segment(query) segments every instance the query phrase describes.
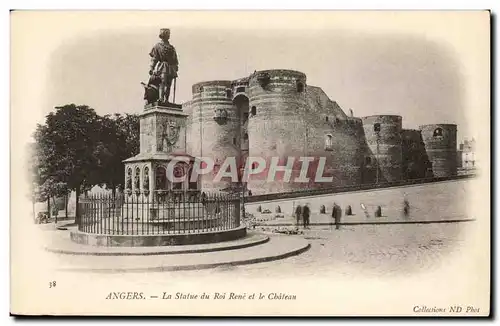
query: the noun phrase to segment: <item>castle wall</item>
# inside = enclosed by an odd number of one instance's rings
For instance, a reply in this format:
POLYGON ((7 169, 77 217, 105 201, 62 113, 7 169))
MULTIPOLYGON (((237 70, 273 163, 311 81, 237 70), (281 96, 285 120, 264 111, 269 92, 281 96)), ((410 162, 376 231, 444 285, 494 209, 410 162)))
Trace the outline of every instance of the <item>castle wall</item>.
POLYGON ((457 174, 457 126, 454 124, 430 124, 420 126, 422 137, 428 157, 432 165, 432 169, 434 177, 443 177, 455 175, 457 174))
POLYGON ((186 102, 182 104, 182 110, 188 115, 186 119, 186 135, 187 139, 186 148, 186 152, 190 154, 196 153, 194 147, 199 151, 197 147, 198 142, 192 141, 194 140, 193 136, 197 136, 195 132, 198 131, 198 136, 199 134, 199 128, 195 131, 193 131, 193 105, 192 100, 186 102))
MULTIPOLYGON (((259 72, 252 75, 249 80, 249 100, 250 114, 248 122, 249 144, 249 157, 261 157, 265 159, 268 167, 273 157, 279 157, 280 165, 284 165, 289 156, 298 158, 305 155, 305 143, 304 136, 306 132, 306 126, 302 118, 307 105, 305 91, 297 92, 297 82, 305 86, 306 76, 300 72, 288 70, 269 70, 259 72), (267 85, 261 81, 262 76, 268 76, 267 85)), ((248 187, 254 194, 294 190, 291 182, 285 183, 279 180, 284 173, 278 173, 274 181, 267 182, 267 168, 262 174, 252 175, 248 183, 248 187)), ((292 178, 300 173, 300 166, 296 164, 292 169, 292 178)))
POLYGON ((432 167, 427 154, 420 130, 404 129, 401 134, 402 140, 402 155, 403 159, 402 163, 403 175, 403 179, 418 179, 428 177, 432 177, 432 167))
POLYGON ((378 182, 388 182, 401 180, 402 176, 402 145, 401 141, 402 121, 402 117, 394 115, 375 115, 362 118, 366 140, 372 155, 371 160, 371 165, 375 165, 375 169, 378 169, 378 182), (381 130, 377 133, 375 130, 377 124, 381 130))
POLYGON ((330 100, 320 88, 306 85, 306 76, 300 72, 288 70, 269 70, 258 72, 252 75, 249 80, 250 116, 248 124, 249 140, 249 156, 265 157, 268 168, 273 157, 279 157, 279 165, 286 165, 288 156, 296 160, 292 168, 290 182, 283 182, 284 172, 278 172, 273 180, 267 181, 268 170, 250 179, 248 188, 255 194, 316 188, 355 184, 362 182, 362 169, 364 152, 363 143, 363 130, 361 120, 347 117, 338 104, 330 100), (313 157, 314 161, 310 163, 307 175, 309 182, 292 182, 299 176, 303 163, 299 161, 299 157, 313 157), (315 182, 319 159, 325 157, 323 177, 333 177, 331 182, 315 182), (266 73, 269 77, 268 85, 263 85, 259 78, 266 73), (252 107, 255 107, 255 115, 252 114, 252 107))
MULTIPOLYGON (((183 105, 184 111, 190 115, 187 121, 188 153, 198 157, 209 157, 221 164, 229 157, 236 157, 238 166, 248 157, 256 157, 265 159, 266 167, 263 172, 251 176, 247 186, 254 194, 284 192, 304 189, 398 181, 402 179, 415 179, 433 176, 431 166, 434 170, 434 176, 446 176, 456 173, 456 125, 434 125, 422 126, 420 130, 402 130, 402 116, 392 115, 377 115, 361 118, 346 115, 340 106, 329 98, 321 88, 307 85, 307 76, 302 72, 290 70, 266 70, 255 72, 248 77, 230 81, 208 81, 193 85, 193 99, 183 105), (285 166, 289 157, 295 158, 289 181, 283 181, 285 171, 277 172, 273 179, 268 179, 271 161, 277 157, 279 166, 285 166), (293 182, 299 177, 302 167, 301 157, 312 157, 307 174, 308 182, 293 182), (320 158, 325 158, 325 165, 321 177, 333 179, 328 182, 316 182, 315 178, 320 158), (443 135, 437 138, 429 135, 438 127, 443 129, 443 135)), ((213 180, 218 171, 217 164, 213 173, 202 177, 201 188, 207 190, 218 190, 227 189, 235 185, 230 178, 223 178, 219 183, 213 180)))
POLYGON ((199 157, 210 157, 216 164, 213 173, 201 176, 201 188, 208 190, 217 190, 226 188, 230 186, 232 182, 230 178, 224 178, 219 182, 215 182, 214 179, 219 167, 223 164, 227 157, 234 157, 238 158, 240 154, 240 118, 238 113, 234 109, 232 101, 232 95, 227 92, 231 89, 231 81, 210 81, 193 85, 193 99, 190 103, 189 108, 191 112, 191 118, 189 121, 189 137, 193 140, 191 146, 191 155, 199 157))
POLYGON ((249 146, 248 121, 249 121, 250 111, 248 93, 248 83, 249 77, 233 81, 231 85, 231 92, 233 100, 233 105, 236 114, 240 120, 240 124, 239 141, 241 152, 242 157, 248 156, 249 146))

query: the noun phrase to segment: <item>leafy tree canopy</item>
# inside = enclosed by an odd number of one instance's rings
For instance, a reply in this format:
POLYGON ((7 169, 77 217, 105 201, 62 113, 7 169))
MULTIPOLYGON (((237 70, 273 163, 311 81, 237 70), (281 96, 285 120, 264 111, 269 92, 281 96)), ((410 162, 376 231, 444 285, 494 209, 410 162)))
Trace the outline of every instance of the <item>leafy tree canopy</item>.
POLYGON ((46 116, 45 124, 38 125, 34 134, 35 142, 35 153, 29 163, 30 172, 33 178, 33 183, 39 188, 35 191, 37 199, 43 199, 52 196, 60 196, 72 190, 76 191, 78 197, 79 193, 96 185, 103 185, 112 190, 123 186, 124 178, 124 166, 122 161, 129 157, 136 155, 139 151, 139 119, 138 115, 120 114, 100 116, 91 108, 85 105, 68 104, 60 107, 46 116))

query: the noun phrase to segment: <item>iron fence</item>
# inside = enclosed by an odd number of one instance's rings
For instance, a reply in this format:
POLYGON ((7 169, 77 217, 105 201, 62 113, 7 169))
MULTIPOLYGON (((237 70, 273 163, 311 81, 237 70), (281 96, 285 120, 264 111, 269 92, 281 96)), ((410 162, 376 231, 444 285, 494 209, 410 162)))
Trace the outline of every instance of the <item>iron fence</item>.
POLYGON ((77 220, 78 230, 88 233, 120 235, 143 235, 197 233, 233 229, 240 226, 241 204, 242 199, 240 194, 213 194, 196 191, 157 191, 153 192, 122 194, 116 196, 99 194, 81 198, 79 204, 79 216, 77 220))

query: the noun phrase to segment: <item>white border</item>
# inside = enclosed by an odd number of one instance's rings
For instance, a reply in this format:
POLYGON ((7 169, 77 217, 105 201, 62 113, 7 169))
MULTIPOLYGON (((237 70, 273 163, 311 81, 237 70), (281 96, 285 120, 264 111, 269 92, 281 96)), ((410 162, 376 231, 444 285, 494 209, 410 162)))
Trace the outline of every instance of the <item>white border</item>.
MULTIPOLYGON (((394 9, 404 10, 419 9, 434 10, 439 9, 450 10, 493 9, 493 14, 500 12, 499 0, 454 0, 450 1, 440 0, 382 1, 356 0, 328 3, 323 0, 313 0, 301 1, 291 0, 281 3, 271 3, 267 0, 237 1, 222 1, 218 0, 206 1, 180 0, 176 2, 169 2, 167 7, 165 1, 153 1, 149 0, 133 1, 124 0, 114 3, 110 1, 96 0, 87 0, 85 1, 44 1, 43 5, 36 1, 2 1, 1 21, 2 31, 2 62, 4 66, 4 72, 9 72, 10 37, 9 22, 9 8, 26 9, 42 9, 46 10, 55 9, 145 9, 149 10, 168 9, 258 9, 272 10, 285 9, 307 9, 311 10, 332 9, 340 10, 355 9, 360 10, 381 9, 385 10, 394 9)), ((1 217, 3 236, 2 257, 4 262, 2 271, 3 277, 2 306, 4 310, 2 315, 6 320, 1 322, 14 323, 13 319, 8 317, 10 296, 9 289, 9 266, 7 262, 9 255, 9 218, 10 214, 9 205, 9 184, 6 176, 10 174, 9 167, 10 155, 2 155, 1 168, 5 179, 1 184, 0 197, 3 213, 1 217)), ((10 77, 9 73, 4 73, 1 82, 0 95, 5 108, 1 111, 0 126, 0 152, 9 154, 10 136, 10 131, 9 127, 10 117, 9 111, 10 77)), ((494 31, 494 42, 498 44, 498 33, 494 31)), ((495 150, 498 150, 499 139, 494 135, 496 143, 495 150)), ((89 320, 94 324, 103 324, 103 321, 89 320)), ((494 93, 498 94, 498 83, 495 83, 494 93)), ((424 320, 428 322, 440 322, 440 320, 424 320)), ((499 202, 498 193, 495 197, 495 202, 499 202)), ((498 125, 498 113, 494 124, 498 125)), ((498 235, 498 221, 495 230, 498 235)), ((498 258, 498 250, 495 250, 496 258, 498 258)), ((259 324, 265 322, 260 319, 259 324)), ((175 322, 172 319, 169 323, 175 322)))

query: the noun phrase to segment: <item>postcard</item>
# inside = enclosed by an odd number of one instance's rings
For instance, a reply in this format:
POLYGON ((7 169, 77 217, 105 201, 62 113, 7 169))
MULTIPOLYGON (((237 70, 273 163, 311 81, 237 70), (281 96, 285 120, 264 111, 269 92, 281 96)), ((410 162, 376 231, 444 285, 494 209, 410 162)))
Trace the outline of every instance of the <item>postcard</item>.
POLYGON ((490 68, 490 11, 11 11, 11 313, 16 315, 211 316, 486 316, 490 315, 490 68))

